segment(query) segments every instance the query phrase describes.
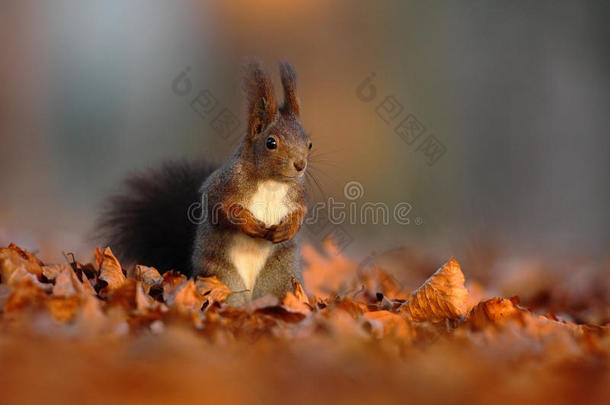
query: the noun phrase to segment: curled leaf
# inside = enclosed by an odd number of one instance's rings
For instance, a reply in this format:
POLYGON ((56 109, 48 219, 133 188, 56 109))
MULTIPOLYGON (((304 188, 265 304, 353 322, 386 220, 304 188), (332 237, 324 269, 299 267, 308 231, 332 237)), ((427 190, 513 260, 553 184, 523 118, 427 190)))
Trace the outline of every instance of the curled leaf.
POLYGON ((154 301, 146 292, 143 282, 137 281, 135 288, 135 298, 136 310, 139 312, 145 312, 152 309, 156 307, 159 303, 154 301))
POLYGON ((466 314, 467 308, 467 304, 468 292, 464 286, 465 278, 456 259, 452 258, 439 269, 408 297, 402 308, 407 314, 409 318, 415 321, 424 321, 437 322, 447 319, 455 319, 466 314))
POLYGON ((49 297, 46 301, 46 307, 53 319, 59 322, 64 323, 71 321, 75 318, 80 308, 81 303, 79 297, 75 295, 70 296, 55 296, 49 297))
POLYGON ((413 337, 414 333, 409 327, 408 321, 403 317, 398 314, 384 310, 379 310, 381 311, 368 312, 364 314, 364 317, 367 321, 371 332, 376 338, 393 337, 406 341, 410 341, 413 337))
POLYGON ((300 302, 308 304, 309 300, 301 284, 293 277, 292 276, 291 281, 293 287, 293 291, 295 296, 300 302))
POLYGON ((93 296, 97 295, 96 294, 96 292, 91 283, 89 279, 84 275, 83 274, 81 284, 83 292, 93 296))
POLYGON ((58 272, 54 279, 55 283, 53 287, 53 295, 66 297, 74 295, 77 291, 74 284, 74 280, 72 276, 73 272, 72 268, 66 265, 61 268, 58 272))
POLYGON ((305 315, 309 315, 312 309, 310 305, 306 294, 301 284, 293 277, 291 280, 293 287, 293 292, 288 292, 285 296, 282 301, 282 305, 292 312, 299 313, 305 315))
POLYGON ((494 297, 494 298, 482 301, 471 309, 466 319, 466 324, 476 330, 485 328, 486 326, 495 325, 499 326, 510 320, 522 320, 525 313, 523 309, 517 306, 515 301, 498 297, 494 297))
POLYGON ((100 273, 99 278, 107 283, 107 289, 110 291, 117 289, 125 282, 126 278, 122 271, 121 266, 109 247, 104 250, 99 246, 94 252, 100 273))
POLYGON ((203 305, 204 301, 202 297, 199 293, 195 284, 191 278, 188 283, 178 290, 175 296, 174 301, 174 305, 179 311, 184 312, 189 312, 200 311, 203 305))
MULTIPOLYGON (((9 317, 15 317, 23 313, 31 311, 36 311, 45 308, 45 303, 47 299, 47 295, 44 290, 40 288, 40 284, 29 277, 15 277, 14 274, 11 278, 12 282, 10 295, 4 304, 4 314, 9 317)), ((29 273, 32 277, 35 277, 29 273)))
POLYGON ((54 264, 56 265, 42 266, 42 274, 47 280, 54 281, 57 277, 65 268, 66 267, 70 267, 69 265, 65 264, 54 264))
POLYGON ((10 277, 6 282, 9 286, 14 287, 21 285, 25 280, 30 281, 39 288, 44 291, 51 291, 52 285, 40 282, 35 274, 27 271, 24 267, 20 267, 13 271, 10 277))
POLYGON ((7 248, 0 248, 0 280, 5 283, 9 280, 13 272, 20 268, 39 277, 42 273, 42 262, 29 252, 24 250, 12 243, 7 248))
POLYGON ((210 304, 216 302, 224 302, 229 295, 230 295, 232 291, 225 284, 218 280, 216 276, 208 277, 202 277, 198 276, 196 281, 196 285, 199 292, 210 304))
POLYGON ((149 292, 151 287, 161 284, 163 282, 163 278, 159 272, 154 267, 150 267, 142 265, 136 265, 135 272, 134 276, 136 280, 142 282, 145 292, 149 292))
POLYGON ((163 274, 162 288, 163 292, 163 301, 169 306, 173 306, 174 304, 175 297, 177 293, 187 281, 186 277, 182 274, 175 271, 169 271, 163 274))

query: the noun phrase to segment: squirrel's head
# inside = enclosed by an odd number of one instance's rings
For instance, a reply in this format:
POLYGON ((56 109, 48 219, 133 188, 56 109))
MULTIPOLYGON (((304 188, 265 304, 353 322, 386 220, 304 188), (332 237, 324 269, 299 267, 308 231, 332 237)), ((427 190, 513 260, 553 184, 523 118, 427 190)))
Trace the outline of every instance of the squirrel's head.
POLYGON ((252 157, 251 161, 257 172, 257 176, 264 178, 288 182, 302 179, 307 167, 309 156, 312 145, 309 135, 304 131, 299 118, 299 104, 296 94, 296 73, 292 65, 288 63, 280 63, 280 71, 284 97, 283 103, 278 110, 274 90, 270 79, 262 66, 259 62, 251 62, 247 66, 244 84, 248 106, 248 131, 246 135, 244 152, 252 157))

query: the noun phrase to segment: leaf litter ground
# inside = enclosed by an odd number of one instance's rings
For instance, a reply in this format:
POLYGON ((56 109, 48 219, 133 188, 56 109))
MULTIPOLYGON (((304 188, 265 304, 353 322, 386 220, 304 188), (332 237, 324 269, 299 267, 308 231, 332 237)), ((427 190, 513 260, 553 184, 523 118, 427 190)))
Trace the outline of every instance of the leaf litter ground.
MULTIPOLYGON (((425 401, 448 403, 501 403, 519 401, 554 403, 607 403, 610 392, 610 334, 608 300, 608 271, 598 280, 570 295, 570 288, 536 269, 525 269, 527 276, 521 286, 528 297, 527 309, 518 297, 495 296, 498 286, 486 288, 478 282, 467 282, 458 262, 452 257, 429 277, 415 290, 375 261, 360 265, 341 254, 329 243, 322 253, 308 246, 304 249, 306 289, 293 279, 293 291, 282 300, 268 296, 237 308, 224 303, 231 291, 215 278, 189 279, 173 270, 162 274, 154 268, 140 265, 126 271, 108 248, 95 250, 92 262, 83 264, 68 256, 65 264, 47 265, 32 254, 12 244, 0 250, 0 403, 100 403, 117 402, 160 403, 190 402, 207 403, 405 403, 425 401)), ((421 274, 425 266, 401 257, 397 258, 412 272, 421 274)))

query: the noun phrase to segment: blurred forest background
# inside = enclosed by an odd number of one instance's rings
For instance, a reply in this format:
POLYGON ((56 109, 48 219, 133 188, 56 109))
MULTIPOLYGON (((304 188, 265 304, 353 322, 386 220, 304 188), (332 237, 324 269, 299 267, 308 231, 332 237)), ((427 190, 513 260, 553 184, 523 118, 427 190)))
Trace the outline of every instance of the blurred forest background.
MULTIPOLYGON (((209 126, 214 115, 203 117, 189 105, 199 90, 208 89, 221 107, 238 115, 243 132, 244 105, 241 93, 241 66, 250 57, 261 58, 278 83, 277 61, 290 60, 297 68, 304 126, 312 135, 315 149, 323 155, 316 172, 326 196, 344 200, 343 185, 352 180, 364 185, 363 201, 412 204, 410 225, 343 225, 346 253, 362 258, 372 251, 405 245, 428 251, 442 259, 455 254, 468 272, 469 256, 496 250, 516 256, 607 258, 610 235, 610 1, 375 1, 212 1, 208 2, 88 1, 6 1, 0 5, 0 73, 3 88, 0 94, 0 245, 12 241, 37 253, 44 261, 62 260, 61 251, 72 251, 88 257, 95 242, 88 239, 103 198, 117 189, 121 179, 130 171, 154 166, 166 159, 204 157, 221 163, 235 146, 238 136, 221 137, 209 126), (394 132, 395 125, 409 113, 427 129, 421 139, 433 134, 446 151, 432 166, 416 144, 409 145, 394 132), (385 123, 376 107, 390 95, 403 106, 397 122, 385 123), (172 91, 172 81, 188 66, 192 93, 181 97, 172 91), (358 86, 373 73, 376 98, 368 103, 356 94, 358 86)), ((324 230, 307 234, 313 240, 329 232, 324 230)))

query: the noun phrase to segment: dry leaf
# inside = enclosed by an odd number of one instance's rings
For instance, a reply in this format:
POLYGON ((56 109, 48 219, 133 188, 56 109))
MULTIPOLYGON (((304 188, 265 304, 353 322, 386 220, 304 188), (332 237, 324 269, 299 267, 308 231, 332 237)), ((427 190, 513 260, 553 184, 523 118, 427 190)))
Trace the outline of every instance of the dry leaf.
MULTIPOLYGON (((96 291, 95 290, 91 284, 90 280, 83 274, 82 279, 82 283, 77 277, 77 281, 81 283, 80 284, 82 287, 82 292, 93 296, 97 295, 96 291)), ((75 278, 77 276, 73 273, 72 273, 75 278)))
POLYGON ((406 295, 404 289, 392 275, 384 271, 378 267, 373 268, 375 272, 376 288, 376 292, 382 292, 386 296, 390 297, 395 300, 398 299, 406 299, 406 295))
POLYGON ((123 314, 128 314, 137 308, 136 297, 136 286, 138 282, 131 278, 129 278, 117 288, 106 292, 102 294, 100 290, 100 294, 106 298, 107 302, 106 308, 111 309, 117 309, 121 307, 123 314))
POLYGON ((12 290, 11 288, 4 284, 0 284, 0 313, 1 313, 5 303, 11 294, 12 290))
POLYGON ((159 272, 154 267, 150 267, 141 265, 136 265, 135 270, 134 278, 142 283, 144 288, 147 294, 149 292, 151 287, 161 284, 163 282, 163 278, 159 272))
POLYGON ((447 319, 456 319, 466 314, 468 293, 464 286, 465 278, 456 259, 452 258, 438 270, 415 291, 408 298, 402 308, 412 320, 437 322, 447 319))
MULTIPOLYGON (((47 295, 43 289, 39 287, 39 284, 30 277, 17 277, 16 279, 14 273, 11 278, 13 280, 11 284, 11 293, 4 305, 4 314, 13 318, 25 312, 37 311, 45 308, 45 304, 47 297, 47 295)), ((35 278, 33 274, 25 272, 29 274, 35 278)))
POLYGON ((203 306, 204 300, 199 293, 195 284, 191 278, 184 286, 179 289, 175 295, 174 301, 174 305, 179 311, 186 312, 200 311, 203 306))
POLYGON ((176 294, 185 283, 187 283, 187 278, 182 274, 175 271, 169 271, 163 274, 162 288, 163 292, 163 301, 170 307, 174 305, 174 300, 176 294))
MULTIPOLYGON (((309 308, 302 306, 306 305, 299 302, 295 303, 296 309, 286 305, 284 302, 280 305, 278 298, 273 296, 269 295, 256 300, 246 306, 247 310, 252 312, 256 315, 266 315, 285 322, 293 323, 302 321, 310 312, 309 308)), ((294 297, 294 294, 290 293, 286 295, 294 297)))
POLYGON ((107 290, 112 291, 122 286, 126 279, 121 268, 120 264, 108 246, 103 250, 100 246, 94 251, 99 270, 99 279, 107 283, 107 290))
POLYGON ((87 294, 81 301, 81 305, 80 310, 74 321, 77 325, 80 325, 82 334, 87 335, 91 334, 94 336, 99 336, 99 334, 109 322, 109 320, 103 312, 101 302, 98 298, 87 294))
POLYGON ((153 309, 157 307, 156 302, 146 293, 145 288, 143 282, 137 281, 135 289, 135 297, 136 307, 137 311, 142 312, 148 311, 153 309))
POLYGON ((45 265, 15 246, 5 249, 3 266, 9 276, 0 283, 0 357, 7 372, 0 383, 11 388, 2 390, 3 402, 60 402, 74 388, 115 402, 134 395, 133 387, 146 380, 154 402, 172 402, 165 394, 178 390, 189 403, 200 400, 202 391, 210 402, 247 402, 252 392, 270 403, 285 402, 286 396, 277 396, 278 381, 288 394, 311 392, 313 402, 368 402, 399 403, 406 398, 415 402, 442 402, 450 391, 454 402, 488 403, 498 398, 527 403, 574 401, 588 396, 607 399, 603 383, 610 358, 610 327, 566 321, 565 319, 609 319, 605 278, 597 278, 595 286, 588 290, 581 285, 569 294, 554 293, 536 298, 538 313, 547 313, 545 304, 571 308, 557 299, 579 295, 578 310, 567 313, 554 312, 542 317, 518 305, 518 299, 490 298, 489 280, 472 280, 478 300, 469 300, 459 266, 453 258, 409 296, 395 278, 377 267, 358 270, 354 263, 337 252, 307 258, 316 280, 308 298, 302 285, 293 279, 293 289, 281 301, 269 295, 241 307, 232 307, 225 302, 230 290, 214 277, 191 280, 173 271, 160 276, 155 269, 142 266, 126 278, 112 253, 98 249, 94 264, 45 265), (236 390, 231 383, 236 377, 249 383, 245 390, 236 390), (437 321, 461 317, 471 307, 463 323, 437 321), (32 370, 36 370, 36 390, 32 390, 32 370), (56 379, 56 375, 72 375, 72 380, 56 379))
POLYGON ((335 246, 332 242, 328 241, 324 244, 326 250, 323 255, 312 246, 307 244, 303 248, 303 254, 306 264, 303 274, 304 282, 310 292, 315 295, 328 295, 339 292, 344 289, 350 287, 357 265, 356 263, 350 260, 335 250, 335 246))
POLYGON ((292 276, 291 281, 293 288, 293 292, 296 298, 301 302, 307 304, 309 304, 309 300, 301 284, 293 277, 292 276))
POLYGON ((64 264, 55 264, 57 265, 42 266, 42 275, 47 279, 51 281, 54 281, 59 274, 67 267, 71 267, 70 265, 64 264))
POLYGON ((7 248, 0 248, 0 281, 6 283, 10 278, 13 272, 19 268, 22 268, 28 272, 34 274, 39 278, 42 274, 42 262, 29 252, 20 248, 12 243, 7 248))
POLYGON ((392 337, 401 339, 407 342, 413 338, 414 334, 404 317, 398 314, 388 311, 383 310, 379 311, 368 312, 364 314, 364 318, 369 322, 373 336, 380 339, 387 337, 392 337))
POLYGON ((44 291, 51 291, 53 286, 49 284, 45 284, 40 282, 35 274, 28 271, 23 267, 18 268, 12 272, 10 277, 7 281, 6 284, 12 287, 14 286, 21 285, 23 281, 28 280, 30 281, 39 288, 44 291))
POLYGON ((80 308, 81 303, 79 297, 74 295, 70 296, 57 296, 49 297, 45 302, 47 309, 56 321, 64 323, 72 321, 76 316, 80 308))
POLYGON ((510 320, 522 320, 524 315, 524 310, 516 305, 515 300, 503 299, 499 297, 495 297, 488 300, 482 301, 471 309, 466 319, 465 323, 475 329, 482 329, 491 325, 501 325, 510 320))
POLYGON ((50 281, 55 282, 53 293, 63 295, 63 293, 60 293, 61 288, 65 288, 69 292, 70 288, 72 288, 79 294, 98 295, 86 276, 82 271, 78 271, 82 274, 82 282, 73 269, 73 265, 62 264, 60 265, 43 266, 43 275, 50 281), (67 283, 68 279, 71 281, 71 287, 67 283), (62 278, 60 279, 58 287, 58 277, 62 278), (60 290, 55 290, 56 288, 60 288, 60 290))
POLYGON ((73 272, 72 268, 69 266, 63 266, 57 273, 54 279, 55 283, 53 287, 53 295, 58 296, 62 296, 67 297, 77 293, 73 280, 74 281, 72 276, 73 272))
POLYGON ((389 300, 384 294, 380 293, 378 293, 376 297, 378 302, 377 303, 377 308, 381 310, 392 310, 396 307, 400 307, 400 303, 389 300))
POLYGON ((204 277, 198 276, 196 281, 196 285, 199 292, 204 299, 208 300, 208 303, 211 304, 218 302, 220 303, 225 301, 226 299, 232 292, 226 285, 218 280, 216 276, 208 277, 204 277))
POLYGON ((293 287, 293 292, 288 292, 285 296, 282 301, 282 305, 291 311, 302 314, 306 316, 310 314, 312 308, 309 303, 307 296, 301 284, 293 277, 291 280, 293 287))

